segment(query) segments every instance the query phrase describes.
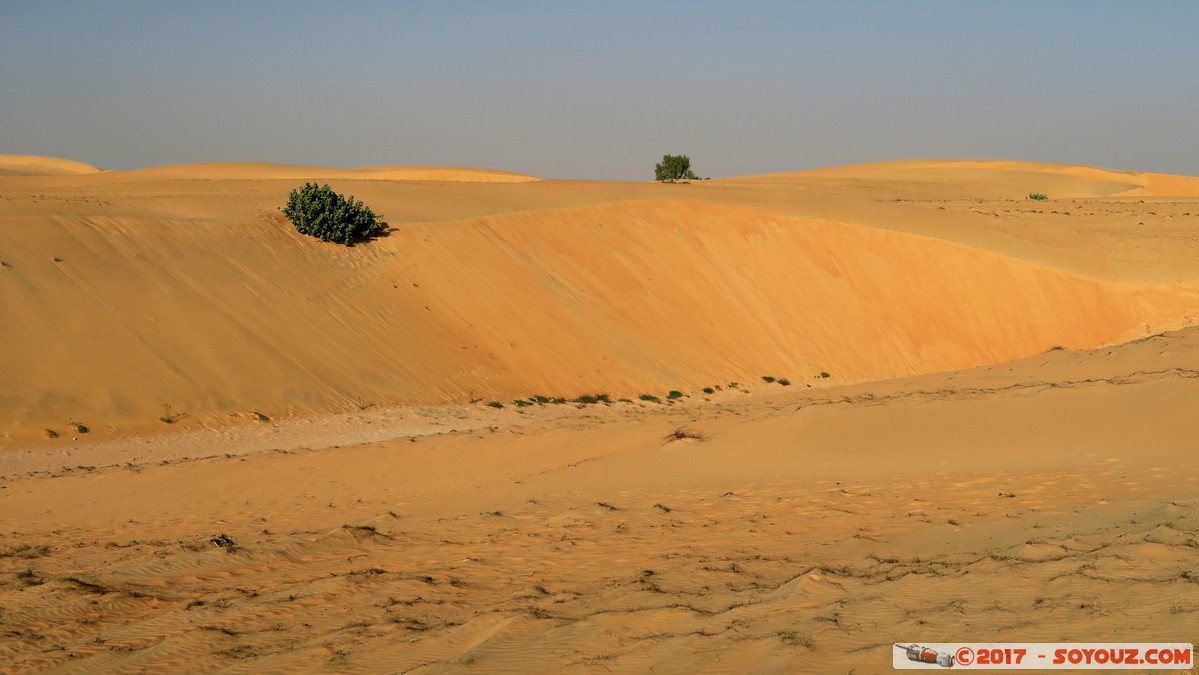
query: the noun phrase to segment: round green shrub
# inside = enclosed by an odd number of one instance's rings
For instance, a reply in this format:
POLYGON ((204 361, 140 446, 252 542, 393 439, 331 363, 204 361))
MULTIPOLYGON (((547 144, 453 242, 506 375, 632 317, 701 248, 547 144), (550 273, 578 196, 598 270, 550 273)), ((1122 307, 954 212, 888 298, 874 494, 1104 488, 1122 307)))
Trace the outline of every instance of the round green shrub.
POLYGON ((280 209, 300 233, 349 246, 356 240, 368 238, 382 232, 387 226, 378 215, 360 201, 335 193, 329 185, 319 185, 307 182, 302 188, 292 190, 284 207, 280 209))

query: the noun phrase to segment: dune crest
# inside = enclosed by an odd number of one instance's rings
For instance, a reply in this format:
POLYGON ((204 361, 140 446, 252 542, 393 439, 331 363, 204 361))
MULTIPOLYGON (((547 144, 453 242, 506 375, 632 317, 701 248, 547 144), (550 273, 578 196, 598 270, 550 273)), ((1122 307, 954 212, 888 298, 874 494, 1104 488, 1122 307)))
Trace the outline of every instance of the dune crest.
POLYGON ((154 418, 164 402, 210 420, 241 410, 326 412, 358 399, 404 403, 458 402, 471 397, 568 396, 605 391, 628 396, 768 375, 807 380, 826 370, 840 379, 876 378, 965 367, 1026 356, 1054 346, 1091 347, 1181 325, 1186 314, 1199 314, 1199 295, 1186 289, 1101 282, 939 239, 830 221, 788 218, 769 211, 696 203, 634 201, 404 226, 368 246, 347 249, 297 236, 277 214, 253 223, 62 220, 25 232, 25 245, 6 260, 5 302, 18 333, 6 338, 7 432, 29 432, 74 416, 121 425, 154 418))
POLYGON ((44 175, 48 176, 88 174, 101 172, 98 168, 84 163, 66 159, 29 155, 0 155, 0 176, 7 175, 44 175))
POLYGON ((815 184, 838 184, 863 188, 886 186, 893 190, 907 190, 925 198, 953 198, 1020 199, 1032 192, 1047 194, 1054 198, 1085 198, 1127 196, 1199 196, 1199 178, 1109 169, 1061 163, 997 160, 929 159, 878 162, 790 172, 746 176, 720 179, 728 183, 792 185, 815 184))
POLYGON ((392 180, 478 182, 525 182, 542 180, 534 176, 499 170, 463 167, 399 166, 366 167, 353 169, 255 162, 207 162, 159 167, 120 172, 113 180, 173 180, 177 179, 198 180, 311 180, 330 179, 353 180, 392 180))

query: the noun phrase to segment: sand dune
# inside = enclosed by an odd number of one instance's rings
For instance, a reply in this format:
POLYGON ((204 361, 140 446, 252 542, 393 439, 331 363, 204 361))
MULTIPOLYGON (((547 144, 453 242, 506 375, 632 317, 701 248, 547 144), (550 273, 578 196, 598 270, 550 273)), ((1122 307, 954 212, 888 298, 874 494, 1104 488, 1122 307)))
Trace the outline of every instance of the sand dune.
POLYGON ((351 180, 423 180, 465 182, 525 182, 541 180, 532 176, 506 171, 465 167, 391 166, 344 169, 326 167, 248 162, 209 162, 116 172, 108 177, 111 181, 194 180, 324 180, 332 179, 351 180))
POLYGON ((4 356, 5 432, 27 440, 74 419, 107 434, 155 422, 166 404, 208 425, 254 410, 273 415, 339 411, 359 401, 374 403, 436 403, 536 395, 572 397, 602 391, 626 397, 769 375, 807 381, 826 371, 841 381, 944 370, 1023 357, 1056 346, 1091 347, 1185 324, 1199 309, 1199 298, 1189 288, 1100 282, 936 239, 834 222, 791 219, 770 212, 683 203, 638 201, 405 226, 368 246, 345 249, 299 237, 276 215, 238 222, 147 222, 99 218, 20 221, 12 235, 19 243, 4 259, 6 313, 19 329, 7 338, 4 356))
POLYGON ((1110 197, 1117 196, 1199 196, 1199 178, 1107 169, 1096 167, 1056 163, 991 160, 965 160, 944 159, 893 161, 723 179, 727 182, 777 185, 810 183, 851 186, 869 191, 903 193, 905 198, 911 198, 913 193, 924 193, 926 198, 985 199, 1018 199, 1035 192, 1058 198, 1110 197))
POLYGON ((1199 265, 1195 265, 1198 179, 1057 164, 972 160, 894 162, 672 185, 543 180, 494 170, 424 167, 342 169, 228 162, 109 173, 59 160, 0 157, 0 627, 0 670, 81 672, 887 672, 893 641, 1191 641, 1199 597, 1199 484, 1192 468, 1199 362, 1199 265), (348 249, 299 236, 277 211, 291 188, 314 178, 365 200, 395 228, 385 236, 348 249), (610 404, 515 403, 513 398, 603 393, 610 404))
POLYGON ((23 155, 0 155, 0 176, 23 175, 72 175, 98 173, 100 169, 84 163, 71 160, 37 156, 23 155))

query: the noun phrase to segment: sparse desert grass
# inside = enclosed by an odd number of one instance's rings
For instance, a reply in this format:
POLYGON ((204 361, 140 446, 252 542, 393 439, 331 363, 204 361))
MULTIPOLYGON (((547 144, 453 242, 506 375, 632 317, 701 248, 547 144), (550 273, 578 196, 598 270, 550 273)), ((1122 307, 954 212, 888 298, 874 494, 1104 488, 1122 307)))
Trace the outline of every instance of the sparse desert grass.
POLYGON ((1027 199, 1034 200, 1047 200, 1048 198, 1046 194, 1042 193, 1034 193, 1036 192, 1028 194, 1027 199))
POLYGON ((664 442, 668 443, 674 441, 690 439, 703 441, 707 438, 701 433, 687 427, 678 427, 664 437, 664 442))
POLYGON ((779 378, 777 381, 779 385, 785 386, 789 386, 791 385, 791 381, 787 378, 779 378))
POLYGON ((256 421, 263 422, 269 422, 270 418, 264 414, 260 412, 256 411, 251 411, 249 414, 250 418, 256 421))
POLYGON ((52 439, 59 438, 60 434, 56 431, 48 428, 44 430, 46 437, 52 439))
POLYGON ((27 568, 24 570, 16 573, 16 578, 20 580, 25 586, 37 586, 45 583, 45 579, 39 577, 35 571, 31 568, 27 568))
POLYGON ((160 415, 158 419, 162 422, 168 424, 173 424, 187 417, 187 413, 177 412, 173 411, 171 404, 164 404, 160 415))
POLYGON ((504 407, 503 403, 496 401, 491 401, 486 404, 487 406, 499 409, 504 407))
POLYGON ((583 404, 610 403, 611 401, 610 395, 605 393, 590 395, 581 395, 574 399, 575 403, 583 404))
POLYGON ((780 630, 774 634, 784 643, 793 646, 801 646, 810 649, 814 648, 815 643, 811 637, 802 635, 794 630, 780 630))
POLYGON ((512 402, 513 405, 517 407, 525 407, 534 405, 534 403, 523 399, 514 399, 512 402))
POLYGON ((0 558, 16 558, 29 559, 38 558, 46 555, 50 552, 50 547, 45 545, 22 544, 15 547, 0 549, 0 558))
POLYGON ((657 403, 661 401, 659 397, 649 394, 643 394, 639 396, 639 400, 653 402, 657 403))
POLYGON ((377 527, 373 525, 342 524, 342 528, 347 530, 356 531, 361 531, 373 533, 377 533, 377 527))
POLYGON ((82 435, 90 432, 90 428, 80 423, 73 421, 69 421, 68 426, 76 433, 82 435))

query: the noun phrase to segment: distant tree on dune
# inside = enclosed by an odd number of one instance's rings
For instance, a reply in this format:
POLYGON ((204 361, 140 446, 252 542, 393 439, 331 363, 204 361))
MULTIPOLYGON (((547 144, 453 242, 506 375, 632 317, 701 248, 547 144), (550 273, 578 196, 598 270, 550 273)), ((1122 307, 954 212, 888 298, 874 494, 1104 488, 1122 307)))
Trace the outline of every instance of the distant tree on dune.
POLYGON ((675 182, 681 180, 697 180, 698 178, 690 168, 690 160, 688 156, 682 155, 677 156, 671 155, 664 155, 662 162, 655 166, 655 181, 675 182))
POLYGON ((315 183, 306 183, 304 187, 291 191, 286 205, 280 209, 300 233, 349 246, 356 240, 365 239, 382 233, 387 227, 386 223, 368 207, 352 196, 346 197, 334 192, 328 184, 319 186, 315 183))

